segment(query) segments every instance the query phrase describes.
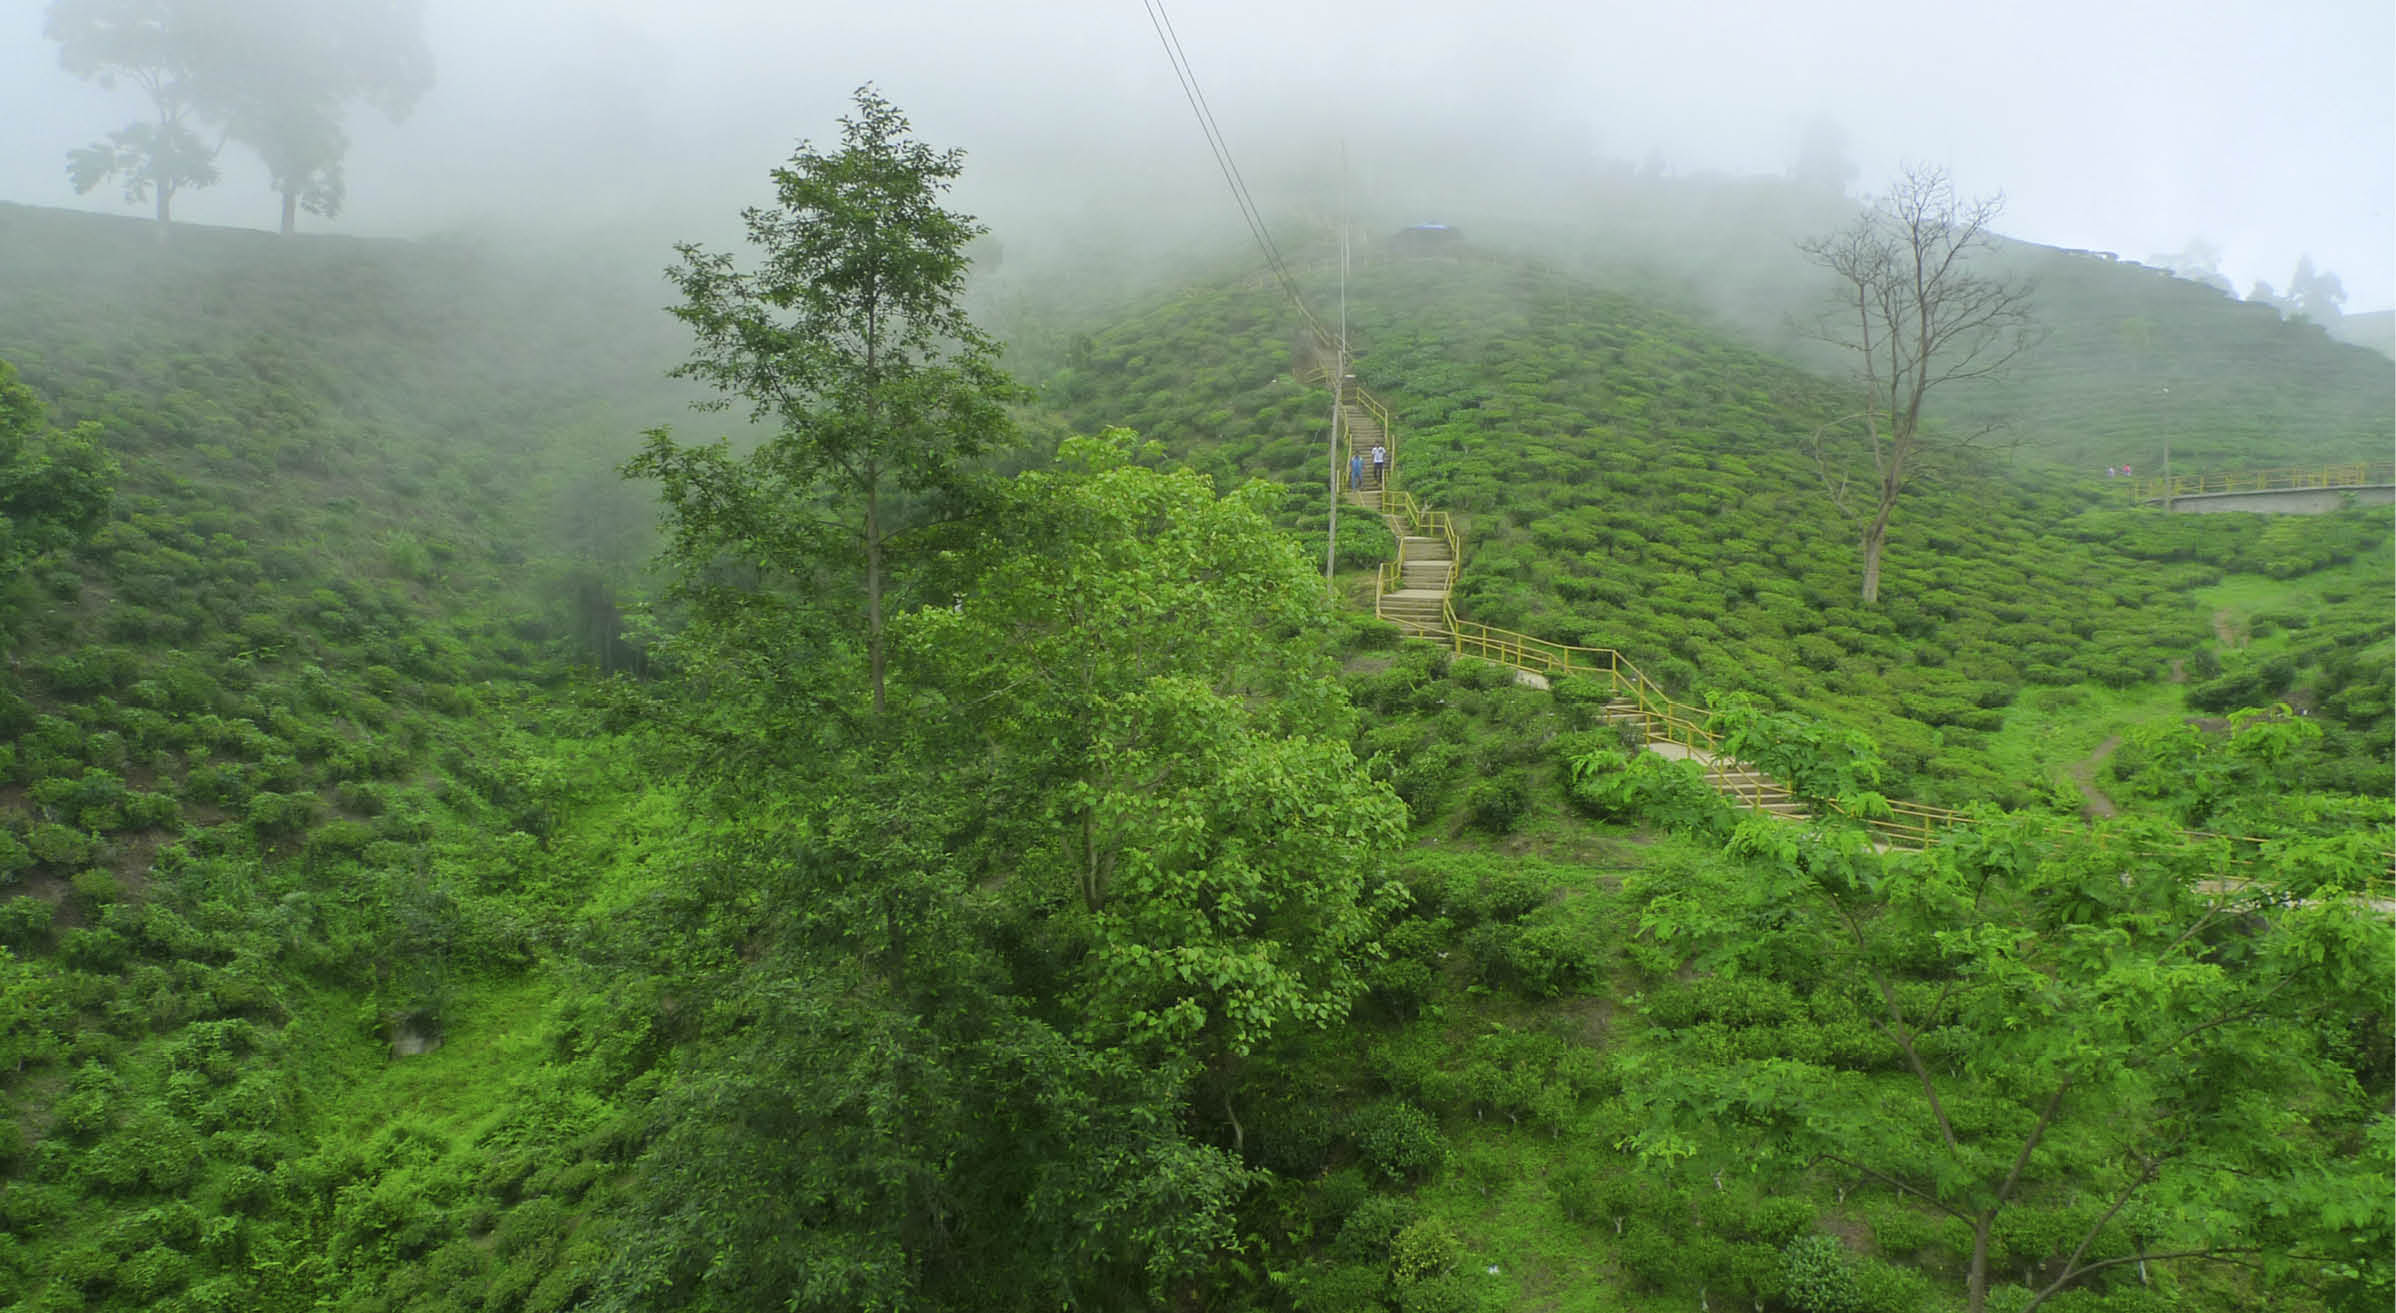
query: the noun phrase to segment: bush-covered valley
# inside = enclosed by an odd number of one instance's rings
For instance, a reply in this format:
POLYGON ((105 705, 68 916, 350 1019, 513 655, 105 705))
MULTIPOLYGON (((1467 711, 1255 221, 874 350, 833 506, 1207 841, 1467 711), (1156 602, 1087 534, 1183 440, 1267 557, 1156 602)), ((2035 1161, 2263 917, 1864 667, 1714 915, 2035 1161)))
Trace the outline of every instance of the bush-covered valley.
MULTIPOLYGON (((1946 470, 1900 512, 1882 605, 1855 602, 1855 546, 1800 442, 1842 405, 1834 387, 1655 304, 1501 260, 1376 265, 1351 287, 1361 378, 1396 405, 1401 479, 1465 524, 1458 611, 1484 622, 1621 649, 1683 696, 1749 694, 1754 729, 1854 791, 2022 809, 1930 854, 1877 852, 1850 830, 1760 822, 1626 738, 1585 683, 1533 689, 1321 597, 1325 394, 1279 293, 1225 279, 1065 335, 1064 369, 979 419, 1007 440, 894 498, 922 535, 896 546, 886 629, 862 630, 854 561, 723 496, 763 442, 635 445, 698 392, 662 376, 691 349, 645 275, 593 281, 489 251, 186 231, 163 247, 134 225, 0 206, 1 388, 33 451, 105 453, 39 478, 114 489, 102 517, 42 527, 0 603, 0 1305, 31 1309, 1128 1308, 1359 1310, 1963 1309, 1981 1270, 1991 1309, 2378 1308, 2389 1300, 2389 929, 2341 894, 2384 874, 2389 830, 2390 516, 2158 516, 2082 473, 1992 453, 1946 470), (2180 836, 2190 826, 2273 838, 2265 892, 2213 898, 2223 853, 2180 836)), ((1351 515, 1340 539, 1351 572, 1393 545, 1351 515)))

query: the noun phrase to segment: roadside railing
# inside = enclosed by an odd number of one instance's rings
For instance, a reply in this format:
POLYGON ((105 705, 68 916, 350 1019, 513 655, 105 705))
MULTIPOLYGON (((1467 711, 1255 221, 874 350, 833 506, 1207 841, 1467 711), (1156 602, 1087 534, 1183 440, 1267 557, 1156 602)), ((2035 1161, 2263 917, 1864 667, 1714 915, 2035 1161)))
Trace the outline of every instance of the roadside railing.
MULTIPOLYGON (((1441 614, 1450 651, 1546 676, 1605 678, 1615 697, 1633 702, 1650 742, 1668 742, 1704 755, 1719 766, 1762 773, 1723 754, 1720 737, 1706 727, 1708 712, 1675 699, 1615 649, 1569 644, 1458 618, 1451 599, 1442 599, 1441 614)), ((2232 475, 2177 475, 2168 480, 2149 480, 2155 497, 2190 493, 2355 486, 2396 481, 2396 463, 2360 463, 2232 475), (2230 480, 2249 481, 2238 487, 2223 486, 2230 480)), ((1447 545, 1451 586, 1461 563, 1461 541, 1450 514, 1423 506, 1410 492, 1393 488, 1396 447, 1389 408, 1351 380, 1341 380, 1338 395, 1343 407, 1351 403, 1362 407, 1380 428, 1390 456, 1381 491, 1381 512, 1403 524, 1406 536, 1439 538, 1447 545)), ((1887 815, 1854 817, 1878 840, 1893 847, 1928 848, 1945 831, 1978 823, 1972 813, 1930 804, 1885 798, 1887 815)), ((1403 586, 1403 543, 1397 560, 1383 563, 1376 572, 1374 612, 1382 616, 1382 598, 1403 586)), ((1760 786, 1730 790, 1752 806, 1764 797, 1760 786)), ((2259 849, 2265 839, 2228 835, 2234 844, 2259 849)), ((1307 381, 1330 383, 1330 371, 1317 367, 1307 381)), ((2191 841, 2225 837, 2189 831, 2191 841)), ((1853 815, 1831 801, 1831 810, 1853 815)), ((2233 861, 2252 862, 2260 854, 2233 861)))
POLYGON ((2357 462, 2340 464, 2247 471, 2199 473, 2132 479, 2131 500, 2142 502, 2209 494, 2332 489, 2348 487, 2381 486, 2396 483, 2396 462, 2357 462))
MULTIPOLYGON (((1616 650, 1567 644, 1457 618, 1450 603, 1444 612, 1452 651, 1543 675, 1605 678, 1614 696, 1634 703, 1649 742, 1671 742, 1733 769, 1754 770, 1723 755, 1721 739, 1706 727, 1708 712, 1670 697, 1660 685, 1616 650)), ((1968 813, 1931 805, 1890 800, 1889 815, 1859 818, 1874 835, 1895 846, 1926 847, 1944 830, 1974 821, 1968 813)))

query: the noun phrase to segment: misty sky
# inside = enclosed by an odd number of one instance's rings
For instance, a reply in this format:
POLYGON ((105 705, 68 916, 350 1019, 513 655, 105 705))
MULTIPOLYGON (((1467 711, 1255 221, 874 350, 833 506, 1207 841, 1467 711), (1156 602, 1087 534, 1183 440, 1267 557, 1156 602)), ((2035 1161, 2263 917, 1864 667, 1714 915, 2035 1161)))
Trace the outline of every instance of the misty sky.
MULTIPOLYGON (((1975 7, 1870 0, 1607 3, 1177 0, 1174 21, 1253 188, 1267 208, 1310 204, 1345 137, 1360 190, 1434 218, 1443 177, 1485 177, 1494 160, 1537 171, 1660 156, 1674 172, 1781 173, 1807 124, 1824 117, 1844 127, 1866 191, 1908 159, 1947 164, 1965 192, 2006 192, 2008 235, 2141 259, 2209 239, 2242 294, 2258 277, 2282 288, 2301 253, 2343 277, 2350 312, 2396 305, 2396 9, 2388 0, 2202 0, 2196 4, 2029 0, 1975 7)), ((852 86, 875 80, 930 140, 970 151, 968 199, 1009 240, 1049 215, 1171 214, 1241 230, 1138 0, 427 0, 439 80, 411 120, 395 129, 356 111, 348 212, 332 231, 385 234, 545 223, 720 239, 733 209, 764 197, 763 175, 801 135, 828 141, 852 86)), ((0 199, 133 213, 110 188, 77 198, 64 180, 65 153, 140 114, 137 92, 107 92, 70 79, 41 35, 41 0, 0 0, 0 199)), ((177 199, 178 218, 271 228, 278 213, 262 172, 230 150, 224 183, 177 199)))

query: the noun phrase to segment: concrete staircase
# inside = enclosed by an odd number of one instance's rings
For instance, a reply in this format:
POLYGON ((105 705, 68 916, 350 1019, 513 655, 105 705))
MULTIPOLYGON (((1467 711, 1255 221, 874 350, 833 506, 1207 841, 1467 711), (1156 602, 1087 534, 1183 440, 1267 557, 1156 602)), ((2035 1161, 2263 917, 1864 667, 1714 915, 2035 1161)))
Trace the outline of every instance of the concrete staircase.
POLYGON ((1636 701, 1618 698, 1602 707, 1601 718, 1606 724, 1635 726, 1647 750, 1668 758, 1698 762, 1710 785, 1739 803, 1777 817, 1796 819, 1810 815, 1803 805, 1796 801, 1784 785, 1755 769, 1734 760, 1719 757, 1706 750, 1655 737, 1652 720, 1636 701))
POLYGON ((1367 456, 1363 488, 1346 492, 1347 503, 1380 515, 1398 541, 1397 586, 1379 595, 1378 614, 1413 636, 1443 636, 1447 633, 1446 608, 1456 573, 1456 562, 1445 538, 1411 535, 1402 516, 1388 509, 1385 484, 1395 467, 1394 441, 1379 420, 1363 406, 1352 401, 1340 405, 1348 452, 1367 456), (1376 482, 1368 454, 1378 444, 1391 455, 1376 482))
POLYGON ((1405 535, 1395 515, 1386 517, 1394 534, 1399 537, 1399 589, 1381 595, 1379 614, 1415 634, 1443 636, 1446 632, 1446 608, 1456 569, 1444 539, 1405 535))

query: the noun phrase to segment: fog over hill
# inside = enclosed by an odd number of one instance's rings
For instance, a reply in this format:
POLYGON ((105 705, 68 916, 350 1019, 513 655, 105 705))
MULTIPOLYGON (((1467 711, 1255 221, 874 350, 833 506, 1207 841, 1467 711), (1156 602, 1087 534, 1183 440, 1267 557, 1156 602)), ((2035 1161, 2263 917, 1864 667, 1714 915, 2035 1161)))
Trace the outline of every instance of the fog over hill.
MULTIPOLYGON (((2301 255, 2339 275, 2357 312, 2396 303, 2389 233, 2396 179, 2396 97, 2386 55, 2396 37, 2388 7, 2363 0, 2234 1, 2170 19, 2123 5, 2027 4, 1996 21, 1938 16, 1876 0, 1805 12, 1743 0, 1693 7, 1586 7, 1522 0, 1477 6, 1231 0, 1170 15, 1247 181, 1270 214, 1332 213, 1343 141, 1358 213, 1419 219, 1508 207, 1530 220, 1556 190, 1612 174, 1755 177, 1809 167, 1860 194, 1912 159, 1947 164, 1967 193, 2008 192, 2007 233, 2030 241, 2144 257, 2209 241, 2234 285, 2282 284, 2301 255)), ((998 9, 951 0, 885 5, 428 0, 424 12, 438 80, 404 124, 353 113, 346 231, 405 234, 478 225, 617 233, 651 246, 673 237, 716 237, 798 135, 822 133, 854 85, 875 80, 933 139, 972 153, 965 198, 1018 251, 1104 239, 1150 253, 1242 233, 1146 11, 1123 0, 1046 0, 998 9)), ((114 188, 76 198, 63 171, 66 153, 139 116, 138 95, 72 80, 29 2, 0 17, 0 198, 110 209, 114 188)), ((225 152, 222 184, 178 202, 194 220, 270 225, 275 211, 262 169, 236 147, 225 152)))

